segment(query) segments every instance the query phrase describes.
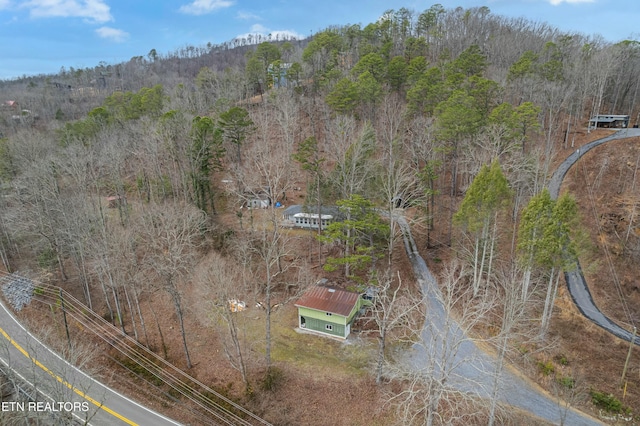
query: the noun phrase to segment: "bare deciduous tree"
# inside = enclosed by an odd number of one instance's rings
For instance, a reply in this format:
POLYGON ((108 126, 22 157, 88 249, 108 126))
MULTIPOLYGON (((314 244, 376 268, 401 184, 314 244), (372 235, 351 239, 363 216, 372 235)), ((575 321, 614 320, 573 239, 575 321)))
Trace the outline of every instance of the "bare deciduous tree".
POLYGON ((495 283, 496 297, 496 304, 501 311, 499 322, 500 330, 494 339, 497 351, 490 401, 488 425, 492 425, 496 423, 499 397, 504 366, 509 354, 510 343, 519 336, 523 342, 536 333, 531 328, 530 316, 532 291, 528 290, 524 295, 521 286, 523 271, 514 263, 497 269, 492 279, 495 283))
POLYGON ((247 394, 251 394, 251 385, 249 381, 249 352, 246 347, 246 339, 241 336, 243 329, 238 316, 243 315, 236 306, 232 306, 232 302, 243 294, 243 288, 238 286, 240 272, 231 262, 215 252, 205 259, 206 265, 197 278, 197 283, 203 298, 210 301, 204 305, 206 311, 204 316, 212 320, 214 324, 223 323, 227 331, 227 337, 222 339, 224 352, 232 367, 240 372, 247 394))
POLYGON ((382 383, 383 369, 386 357, 386 349, 392 335, 394 340, 407 342, 415 336, 421 322, 419 312, 423 305, 422 297, 415 297, 410 294, 407 289, 402 287, 402 281, 398 270, 396 279, 388 270, 374 284, 376 293, 374 297, 366 319, 370 319, 375 323, 378 336, 378 349, 375 372, 376 376, 376 383, 382 383))
POLYGON ((331 122, 329 126, 326 149, 329 162, 334 163, 334 170, 330 177, 336 190, 337 199, 346 199, 355 194, 362 194, 371 176, 372 169, 369 162, 375 149, 375 133, 369 122, 361 126, 351 117, 341 116, 331 122))
MULTIPOLYGON (((483 387, 481 370, 487 368, 486 361, 481 358, 477 349, 469 336, 469 331, 482 320, 491 306, 491 300, 473 299, 472 291, 467 284, 469 277, 465 269, 453 260, 446 268, 443 274, 441 288, 443 292, 427 291, 426 296, 428 300, 424 325, 419 343, 415 344, 410 359, 395 365, 388 374, 402 387, 400 391, 390 396, 388 402, 395 407, 400 422, 407 425, 418 424, 430 425, 443 423, 445 418, 450 422, 462 421, 472 413, 479 410, 474 397, 483 387)), ((425 287, 431 284, 423 283, 425 287)))
POLYGON ((172 203, 166 203, 161 205, 150 204, 140 219, 140 234, 147 242, 143 261, 150 274, 157 276, 160 280, 157 285, 170 296, 176 312, 181 332, 187 367, 191 369, 192 365, 187 344, 184 322, 185 307, 183 303, 183 293, 182 286, 186 285, 183 281, 190 271, 190 266, 194 264, 197 257, 196 250, 200 243, 202 232, 206 224, 204 213, 192 206, 172 203))
POLYGON ((588 390, 583 376, 575 368, 567 367, 552 377, 551 388, 551 392, 557 399, 561 414, 560 423, 561 426, 567 424, 567 420, 568 414, 573 407, 582 403, 587 398, 588 390))
POLYGON ((260 272, 259 276, 262 282, 262 289, 265 298, 264 307, 266 312, 265 329, 265 359, 268 379, 271 373, 272 360, 271 353, 272 342, 271 325, 271 315, 273 310, 272 301, 272 297, 274 293, 278 277, 291 267, 291 263, 287 263, 283 265, 283 258, 289 254, 291 246, 288 243, 288 238, 275 228, 273 231, 263 230, 254 241, 252 248, 253 251, 260 261, 260 272))

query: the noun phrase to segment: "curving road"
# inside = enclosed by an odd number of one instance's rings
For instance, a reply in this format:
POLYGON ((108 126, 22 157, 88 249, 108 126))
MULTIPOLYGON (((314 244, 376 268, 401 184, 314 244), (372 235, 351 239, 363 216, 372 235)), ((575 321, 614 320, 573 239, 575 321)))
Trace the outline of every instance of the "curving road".
MULTIPOLYGON (((615 336, 630 342, 634 335, 614 322, 600 311, 596 305, 589 290, 579 263, 575 271, 565 272, 565 279, 571 296, 579 310, 586 318, 615 336)), ((591 142, 582 146, 564 160, 552 176, 548 185, 550 194, 553 199, 557 199, 559 195, 561 185, 566 174, 582 155, 599 146, 610 141, 636 137, 640 137, 640 129, 635 128, 619 130, 609 136, 591 142)), ((640 346, 640 337, 636 337, 634 343, 640 346)))
POLYGON ((421 343, 414 346, 407 362, 414 371, 459 390, 486 399, 491 398, 494 394, 502 402, 532 414, 547 422, 558 424, 589 426, 602 425, 602 422, 563 404, 560 400, 549 395, 536 385, 516 374, 507 367, 497 368, 495 359, 484 352, 448 314, 445 306, 445 302, 436 280, 418 251, 405 218, 399 215, 396 219, 403 233, 405 248, 413 267, 414 273, 420 285, 427 302, 425 325, 421 334, 421 343), (496 379, 496 371, 500 372, 496 379))
MULTIPOLYGON (((151 410, 115 392, 68 363, 46 347, 26 330, 0 302, 0 362, 12 369, 21 380, 35 386, 40 393, 47 396, 37 405, 2 407, 16 410, 47 411, 62 416, 73 416, 77 421, 93 425, 177 425, 178 423, 151 410)), ((416 345, 411 358, 414 368, 424 370, 433 375, 446 370, 450 383, 459 389, 486 398, 490 397, 494 386, 495 361, 480 349, 446 313, 437 283, 417 249, 408 225, 403 217, 397 217, 405 239, 405 247, 411 261, 417 278, 429 302, 426 324, 422 334, 423 345, 416 345), (454 347, 447 342, 457 342, 454 347)), ((599 421, 572 409, 567 409, 533 385, 509 371, 505 371, 500 378, 499 395, 500 400, 531 413, 549 422, 573 425, 601 425, 599 421)), ((595 305, 579 266, 574 272, 566 272, 565 276, 570 293, 579 310, 591 321, 618 337, 630 341, 632 334, 609 319, 595 305)), ((640 129, 625 129, 585 145, 568 157, 553 174, 549 186, 550 196, 557 198, 563 178, 571 167, 582 155, 594 148, 609 141, 640 136, 640 129)), ((634 343, 640 345, 640 336, 634 343)))
MULTIPOLYGON (((494 359, 481 350, 457 323, 447 315, 443 298, 435 278, 418 252, 407 222, 402 216, 397 216, 397 221, 402 230, 406 250, 418 281, 428 302, 425 326, 422 332, 422 344, 415 345, 409 361, 412 368, 424 374, 447 382, 455 388, 487 399, 496 393, 501 401, 529 412, 549 422, 573 425, 598 425, 602 422, 563 405, 530 382, 505 369, 496 380, 494 372, 499 371, 494 359)), ((614 335, 628 341, 632 339, 632 333, 613 322, 596 307, 579 264, 575 271, 565 273, 568 289, 576 305, 585 317, 614 335)), ((624 129, 580 147, 561 164, 552 176, 548 185, 551 197, 557 199, 562 181, 569 170, 581 156, 598 146, 610 141, 640 136, 640 129, 624 129)), ((633 343, 640 345, 640 336, 633 343)))
POLYGON ((42 414, 55 416, 63 424, 70 424, 72 419, 80 423, 100 426, 125 425, 178 425, 180 424, 131 400, 98 382, 67 362, 44 345, 24 328, 7 308, 0 301, 0 362, 10 369, 19 381, 24 382, 44 396, 36 402, 22 404, 2 405, 2 411, 27 411, 34 415, 38 410, 42 414))

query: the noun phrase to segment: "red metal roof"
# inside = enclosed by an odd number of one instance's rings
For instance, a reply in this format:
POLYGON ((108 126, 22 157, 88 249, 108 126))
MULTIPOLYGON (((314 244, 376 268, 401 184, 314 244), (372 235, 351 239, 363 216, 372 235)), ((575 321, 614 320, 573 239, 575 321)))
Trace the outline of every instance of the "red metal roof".
POLYGON ((298 301, 294 306, 303 307, 320 311, 327 312, 347 317, 351 312, 357 303, 360 296, 359 294, 332 287, 316 286, 307 291, 298 301))

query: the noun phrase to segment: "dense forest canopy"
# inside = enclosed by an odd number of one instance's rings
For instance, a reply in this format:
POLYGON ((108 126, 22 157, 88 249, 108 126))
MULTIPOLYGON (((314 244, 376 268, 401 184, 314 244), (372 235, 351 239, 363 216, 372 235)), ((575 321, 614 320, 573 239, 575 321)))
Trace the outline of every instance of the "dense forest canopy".
MULTIPOLYGON (((472 300, 486 293, 505 296, 505 268, 513 264, 520 283, 518 298, 531 304, 525 311, 539 319, 539 336, 547 332, 561 269, 571 266, 564 254, 543 255, 544 245, 580 251, 567 241, 578 238, 574 201, 568 197, 552 202, 544 191, 557 151, 575 146, 575 129, 585 129, 591 116, 599 114, 625 114, 637 125, 640 45, 635 39, 612 44, 597 37, 562 32, 545 24, 496 16, 487 7, 446 9, 437 4, 422 12, 404 9, 386 11, 376 22, 326 28, 306 40, 247 40, 213 46, 187 47, 171 53, 151 52, 121 63, 1 81, 0 140, 0 254, 5 270, 48 271, 55 281, 96 310, 106 309, 110 320, 140 336, 147 333, 140 303, 164 293, 175 309, 187 368, 191 366, 189 340, 182 320, 197 308, 186 309, 187 288, 199 280, 196 266, 213 255, 233 259, 236 290, 267 303, 265 367, 271 369, 270 298, 280 298, 304 279, 294 273, 306 262, 321 262, 326 270, 358 286, 377 281, 391 265, 399 231, 391 213, 384 222, 374 213, 401 205, 413 208, 415 230, 425 237, 425 248, 449 246, 468 267, 472 300), (312 212, 324 205, 340 206, 347 219, 309 238, 307 255, 291 249, 290 236, 282 229, 275 203, 291 204, 294 196, 312 212), (253 212, 244 208, 262 196, 269 200, 265 228, 255 226, 253 212)), ((629 233, 621 253, 640 263, 640 236, 629 233)), ((248 390, 252 380, 235 335, 235 363, 248 390)), ((216 301, 223 300, 230 291, 210 275, 216 301)), ((495 303, 495 310, 508 309, 506 297, 495 303)), ((513 331, 516 322, 495 327, 513 331)))

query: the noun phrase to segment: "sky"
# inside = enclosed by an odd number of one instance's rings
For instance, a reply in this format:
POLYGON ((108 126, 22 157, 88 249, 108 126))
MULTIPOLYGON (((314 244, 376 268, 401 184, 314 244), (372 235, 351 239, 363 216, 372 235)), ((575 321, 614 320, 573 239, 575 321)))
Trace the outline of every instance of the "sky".
POLYGON ((304 38, 331 25, 366 24, 376 21, 385 10, 405 7, 419 13, 438 3, 448 9, 487 6, 493 14, 517 18, 523 17, 535 22, 545 22, 563 31, 602 36, 608 41, 615 42, 627 39, 640 39, 640 3, 635 0, 344 0, 48 0, 0 0, 0 79, 10 79, 23 76, 58 73, 61 69, 94 67, 101 62, 113 64, 129 60, 135 56, 146 56, 153 48, 160 56, 189 45, 204 46, 208 43, 219 44, 250 33, 274 36, 278 34, 304 38))

